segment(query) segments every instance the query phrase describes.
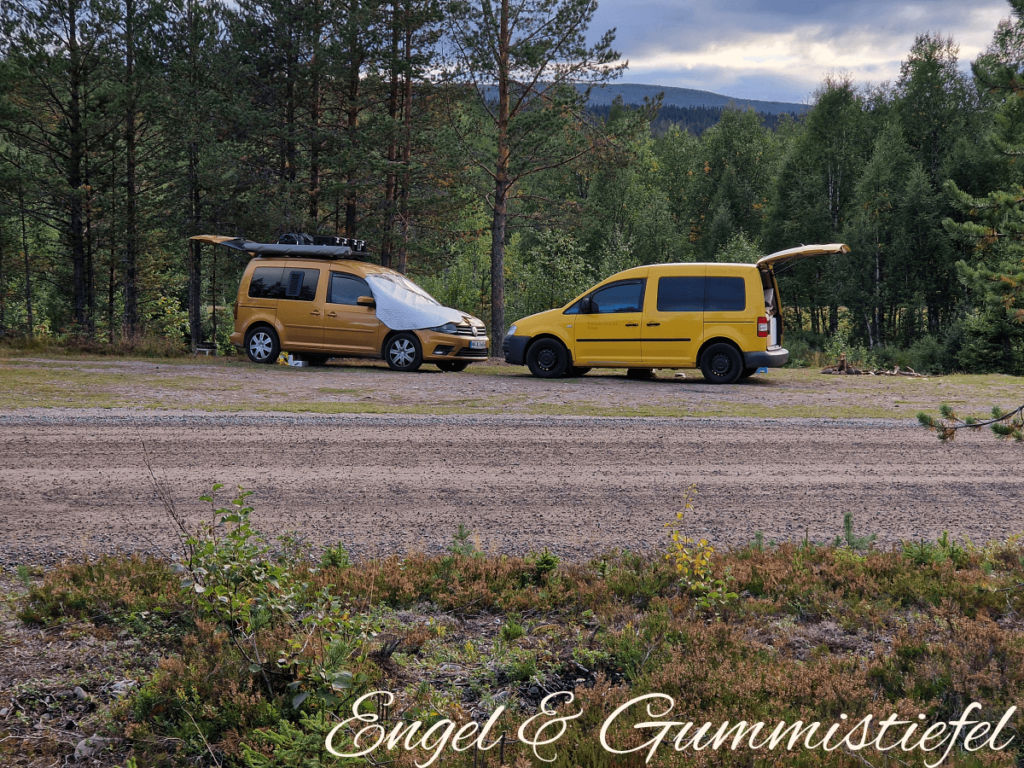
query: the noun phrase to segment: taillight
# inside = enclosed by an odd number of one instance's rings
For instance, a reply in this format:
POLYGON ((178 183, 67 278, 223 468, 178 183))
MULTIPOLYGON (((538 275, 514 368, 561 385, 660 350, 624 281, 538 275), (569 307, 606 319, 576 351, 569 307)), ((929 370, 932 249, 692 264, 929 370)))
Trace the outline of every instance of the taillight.
POLYGON ((765 317, 759 317, 757 321, 757 337, 767 337, 769 334, 769 320, 765 317))

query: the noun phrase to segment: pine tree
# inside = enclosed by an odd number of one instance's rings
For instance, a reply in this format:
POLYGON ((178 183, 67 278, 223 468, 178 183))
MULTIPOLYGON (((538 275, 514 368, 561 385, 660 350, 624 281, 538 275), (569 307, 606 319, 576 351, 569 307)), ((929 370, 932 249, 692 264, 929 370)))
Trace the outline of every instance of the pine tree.
POLYGON ((599 83, 618 76, 626 65, 616 63, 620 55, 611 48, 615 30, 605 33, 594 46, 586 44, 586 33, 598 5, 594 0, 460 0, 450 8, 448 37, 453 59, 449 75, 453 82, 465 85, 467 96, 475 102, 472 113, 458 112, 455 121, 464 150, 473 163, 485 173, 491 185, 486 199, 492 213, 491 238, 491 349, 500 350, 505 332, 505 250, 511 206, 525 178, 570 163, 593 149, 596 133, 588 130, 582 99, 574 85, 599 83))

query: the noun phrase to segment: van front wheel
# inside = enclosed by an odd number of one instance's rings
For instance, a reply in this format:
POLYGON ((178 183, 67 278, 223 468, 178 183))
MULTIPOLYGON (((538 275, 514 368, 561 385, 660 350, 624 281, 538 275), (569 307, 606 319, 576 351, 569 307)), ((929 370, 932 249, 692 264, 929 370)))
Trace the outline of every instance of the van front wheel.
POLYGON ((742 374, 744 369, 742 356, 736 348, 729 344, 723 343, 718 343, 710 346, 705 350, 701 358, 700 365, 704 379, 710 383, 717 384, 730 384, 736 382, 742 374))
POLYGON ((413 372, 419 369, 422 363, 422 350, 418 339, 414 333, 400 333, 391 337, 385 345, 384 356, 389 367, 393 370, 405 372, 413 372))
POLYGON ((568 351, 562 343, 553 339, 541 339, 533 344, 526 353, 526 363, 532 375, 542 378, 557 378, 563 376, 568 370, 570 363, 568 351))

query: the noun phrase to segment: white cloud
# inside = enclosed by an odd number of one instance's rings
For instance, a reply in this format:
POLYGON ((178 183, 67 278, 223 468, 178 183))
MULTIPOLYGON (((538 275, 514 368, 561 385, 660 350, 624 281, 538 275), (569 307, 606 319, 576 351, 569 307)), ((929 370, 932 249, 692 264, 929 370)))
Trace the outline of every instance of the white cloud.
POLYGON ((919 0, 899 3, 892 0, 614 0, 603 0, 590 29, 597 35, 612 26, 619 28, 615 46, 630 64, 625 81, 718 91, 729 86, 728 96, 804 102, 828 71, 847 72, 860 82, 894 80, 917 35, 927 32, 951 34, 960 46, 960 60, 963 68, 988 46, 998 22, 1010 14, 1006 0, 974 0, 968 8, 965 0, 919 0))

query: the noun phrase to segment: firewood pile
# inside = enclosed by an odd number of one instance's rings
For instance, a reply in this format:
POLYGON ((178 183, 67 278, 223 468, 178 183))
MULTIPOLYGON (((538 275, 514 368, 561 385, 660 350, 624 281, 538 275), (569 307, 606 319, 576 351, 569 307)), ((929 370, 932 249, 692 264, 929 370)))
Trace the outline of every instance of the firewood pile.
POLYGON ((924 375, 916 372, 908 366, 902 370, 898 364, 892 370, 882 369, 867 370, 858 368, 848 363, 845 353, 843 353, 836 364, 825 368, 821 370, 821 374, 844 375, 863 375, 886 376, 901 376, 917 378, 923 378, 924 375))

